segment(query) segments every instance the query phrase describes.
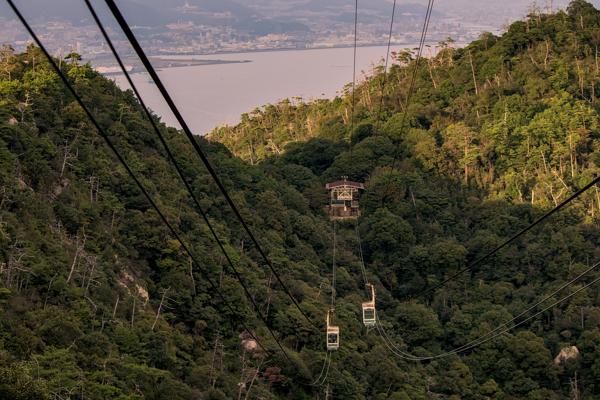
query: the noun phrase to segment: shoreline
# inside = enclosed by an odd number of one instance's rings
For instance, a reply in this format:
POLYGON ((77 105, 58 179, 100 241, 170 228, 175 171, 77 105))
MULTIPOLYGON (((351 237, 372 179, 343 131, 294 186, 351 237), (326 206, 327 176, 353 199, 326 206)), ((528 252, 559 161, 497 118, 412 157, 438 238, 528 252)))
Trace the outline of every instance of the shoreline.
MULTIPOLYGON (((157 70, 163 70, 169 68, 175 68, 201 66, 216 65, 239 64, 251 63, 254 61, 246 59, 234 60, 212 59, 186 58, 184 57, 206 57, 222 55, 238 55, 268 53, 283 52, 289 52, 319 50, 332 50, 353 48, 353 45, 338 45, 329 47, 297 48, 289 47, 291 48, 264 49, 237 51, 221 51, 216 53, 204 54, 191 53, 187 52, 183 53, 162 53, 149 55, 154 65, 157 70), (183 57, 180 59, 167 57, 183 57)), ((146 72, 141 64, 128 60, 133 67, 128 72, 135 74, 144 73, 146 72)), ((372 44, 358 45, 357 48, 387 48, 387 44, 372 44)), ((419 43, 392 43, 390 47, 406 46, 402 48, 411 48, 419 43)), ((122 75, 121 71, 103 72, 103 75, 109 76, 122 75)), ((461 42, 453 44, 457 47, 462 47, 466 44, 461 42)), ((437 45, 437 43, 429 42, 425 45, 437 45)), ((95 67, 105 66, 99 65, 95 67)))
MULTIPOLYGON (((299 47, 286 47, 267 49, 253 49, 223 50, 211 53, 201 53, 185 52, 177 53, 169 52, 152 54, 151 57, 178 56, 200 56, 225 55, 237 54, 256 53, 284 52, 293 51, 327 50, 353 48, 354 44, 337 44, 332 46, 299 47)), ((356 48, 387 47, 387 42, 382 42, 380 43, 358 44, 356 48)), ((418 41, 413 42, 401 42, 391 43, 390 47, 399 46, 405 46, 418 45, 418 41)), ((424 44, 427 45, 437 45, 440 41, 429 41, 424 44)), ((462 42, 455 42, 456 47, 461 47, 467 44, 462 42)))
MULTIPOLYGON (((175 68, 201 66, 235 64, 240 64, 251 63, 251 60, 206 60, 184 59, 180 60, 174 59, 159 59, 152 55, 150 58, 154 66, 158 71, 166 69, 175 68)), ((137 64, 131 63, 132 67, 126 72, 133 74, 145 73, 146 72, 141 63, 137 64)), ((123 75, 122 71, 119 69, 115 71, 101 72, 103 75, 108 76, 123 75)), ((96 69, 102 66, 95 66, 96 69)))
MULTIPOLYGON (((299 97, 306 102, 322 99, 332 99, 342 93, 352 76, 352 45, 340 48, 308 49, 316 51, 290 51, 272 50, 268 52, 242 53, 219 57, 212 56, 196 56, 196 61, 202 61, 220 59, 230 61, 252 60, 240 66, 203 68, 199 67, 182 68, 178 67, 162 68, 160 74, 168 74, 171 80, 170 84, 188 118, 187 122, 198 134, 206 134, 219 127, 238 124, 240 120, 240 116, 258 107, 276 103, 284 99, 299 97), (249 95, 238 96, 241 89, 249 95)), ((365 46, 358 52, 357 65, 358 70, 368 70, 386 56, 386 46, 365 46)), ((177 126, 161 97, 152 95, 147 100, 148 106, 170 126, 177 126)), ((142 88, 147 88, 154 83, 142 68, 141 72, 134 75, 142 88)), ((393 51, 399 51, 399 47, 417 47, 416 43, 404 43, 394 46, 393 51)), ((122 83, 124 79, 122 74, 115 74, 110 78, 122 83)), ((190 60, 190 54, 177 56, 182 60, 190 60)), ((166 59, 175 57, 163 55, 166 59)))

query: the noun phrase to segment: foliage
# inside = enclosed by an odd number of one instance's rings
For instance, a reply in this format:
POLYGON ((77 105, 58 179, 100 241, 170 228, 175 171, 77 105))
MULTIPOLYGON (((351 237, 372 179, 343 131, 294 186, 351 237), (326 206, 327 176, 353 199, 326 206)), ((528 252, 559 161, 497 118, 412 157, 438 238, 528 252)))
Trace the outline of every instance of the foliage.
MULTIPOLYGON (((362 238, 368 277, 376 286, 379 319, 399 348, 423 356, 444 352, 484 335, 587 269, 598 258, 600 200, 596 187, 568 208, 465 275, 424 298, 422 290, 447 278, 540 216, 600 172, 597 51, 600 44, 600 12, 583 0, 577 0, 564 12, 549 14, 534 12, 498 37, 488 33, 462 50, 441 42, 436 56, 418 63, 413 102, 403 115, 414 60, 410 52, 397 53, 382 94, 382 69, 357 86, 357 115, 350 117, 349 96, 309 103, 289 100, 253 111, 237 127, 217 129, 209 138, 198 138, 236 203, 301 307, 317 322, 324 321, 329 299, 333 230, 322 208, 329 199, 323 185, 342 176, 366 182, 357 230, 362 238)), ((34 46, 21 53, 2 47, 0 83, 0 397, 20 399, 142 399, 312 398, 323 389, 305 384, 319 377, 324 358, 323 333, 313 329, 288 300, 181 133, 160 125, 198 199, 261 310, 292 358, 285 359, 253 310, 185 190, 131 92, 123 92, 73 54, 61 66, 126 159, 233 307, 226 307, 165 228, 34 46), (271 353, 249 350, 243 323, 249 326, 271 353)), ((461 354, 428 363, 413 363, 394 357, 377 333, 360 327, 360 302, 365 301, 355 225, 341 222, 337 229, 336 260, 338 267, 335 321, 342 329, 342 349, 333 355, 328 377, 334 395, 348 399, 567 399, 577 376, 581 398, 600 397, 600 291, 595 285, 502 336, 461 354), (560 365, 552 361, 563 347, 577 345, 581 357, 560 365)), ((579 283, 556 295, 557 299, 584 285, 579 283)))

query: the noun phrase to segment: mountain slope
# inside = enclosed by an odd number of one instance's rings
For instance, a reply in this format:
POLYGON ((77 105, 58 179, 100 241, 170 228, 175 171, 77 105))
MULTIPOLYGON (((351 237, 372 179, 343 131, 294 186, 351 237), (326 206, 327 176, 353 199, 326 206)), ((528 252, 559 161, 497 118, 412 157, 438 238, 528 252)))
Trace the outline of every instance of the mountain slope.
POLYGON ((418 159, 422 168, 449 172, 456 178, 491 191, 496 189, 517 200, 537 200, 555 203, 556 191, 565 193, 565 182, 575 187, 590 177, 589 170, 597 167, 598 160, 596 95, 598 83, 595 54, 598 11, 582 6, 589 14, 583 22, 584 30, 578 25, 564 26, 565 13, 535 16, 528 21, 515 23, 500 38, 486 33, 481 39, 460 50, 443 43, 437 57, 419 62, 415 91, 406 121, 409 126, 401 126, 404 116, 404 105, 415 62, 409 52, 399 54, 389 73, 383 97, 381 91, 382 73, 367 77, 357 88, 357 109, 354 117, 350 116, 350 96, 328 101, 320 100, 310 104, 294 105, 288 101, 268 106, 244 117, 238 126, 215 129, 210 138, 225 144, 237 155, 254 163, 282 152, 289 143, 320 137, 332 140, 358 140, 370 136, 385 135, 402 144, 408 153, 418 159), (353 133, 348 131, 352 117, 357 128, 353 133))
MULTIPOLYGON (((500 325, 580 274, 600 259, 599 201, 594 191, 457 280, 423 299, 418 293, 449 276, 529 224, 574 189, 600 172, 598 154, 599 118, 596 99, 594 32, 600 25, 600 13, 580 0, 566 14, 542 15, 514 24, 500 39, 487 35, 463 49, 445 48, 435 60, 421 64, 407 127, 400 126, 410 66, 394 65, 379 113, 380 74, 372 77, 359 88, 355 131, 350 136, 349 98, 296 105, 286 102, 247 116, 235 130, 214 133, 246 162, 217 142, 197 138, 300 306, 321 328, 314 331, 280 290, 180 131, 161 126, 191 184, 251 291, 293 361, 254 349, 241 323, 247 324, 270 351, 277 348, 250 308, 249 303, 189 199, 132 94, 123 91, 85 65, 64 62, 62 67, 127 160, 235 309, 225 307, 161 223, 34 46, 20 55, 3 48, 0 77, 0 398, 39 399, 228 399, 232 398, 297 399, 324 397, 325 387, 307 385, 319 377, 325 358, 323 323, 329 306, 334 230, 323 209, 329 199, 323 185, 344 175, 365 182, 360 221, 336 226, 335 256, 337 268, 335 323, 341 328, 341 349, 333 355, 326 381, 335 397, 349 399, 535 399, 592 398, 600 396, 600 291, 597 284, 492 341, 464 353, 422 364, 396 357, 375 330, 365 330, 360 321, 360 303, 366 300, 356 231, 362 240, 367 275, 376 288, 379 320, 399 349, 425 357, 461 346, 500 325), (553 358, 570 346, 577 346, 580 357, 556 363, 553 358)), ((600 276, 594 271, 556 296, 561 298, 600 276)))

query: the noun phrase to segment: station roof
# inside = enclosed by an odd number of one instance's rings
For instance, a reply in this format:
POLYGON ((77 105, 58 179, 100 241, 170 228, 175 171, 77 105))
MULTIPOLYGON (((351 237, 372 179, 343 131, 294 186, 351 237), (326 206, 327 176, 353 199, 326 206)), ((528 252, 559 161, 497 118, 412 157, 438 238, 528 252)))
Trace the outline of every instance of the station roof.
POLYGON ((335 188, 342 187, 349 187, 359 189, 364 189, 364 184, 362 183, 345 180, 340 180, 335 182, 327 183, 326 185, 326 189, 330 190, 335 188))

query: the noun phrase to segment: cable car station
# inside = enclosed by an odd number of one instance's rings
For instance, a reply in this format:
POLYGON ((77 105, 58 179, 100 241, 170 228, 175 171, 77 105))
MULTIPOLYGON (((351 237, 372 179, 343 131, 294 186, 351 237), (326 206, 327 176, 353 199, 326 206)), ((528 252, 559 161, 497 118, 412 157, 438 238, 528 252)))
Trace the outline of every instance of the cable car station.
POLYGON ((364 190, 364 184, 358 182, 348 181, 347 177, 343 177, 342 180, 329 183, 326 184, 326 188, 330 193, 330 203, 327 207, 328 214, 332 220, 353 220, 360 217, 359 199, 359 190, 364 190))

